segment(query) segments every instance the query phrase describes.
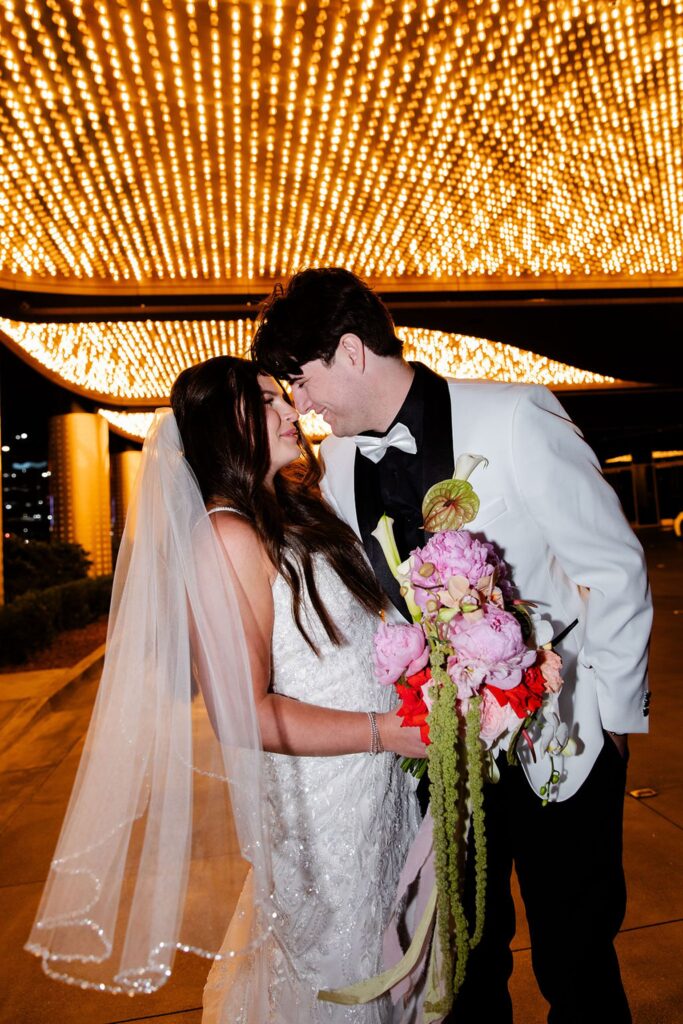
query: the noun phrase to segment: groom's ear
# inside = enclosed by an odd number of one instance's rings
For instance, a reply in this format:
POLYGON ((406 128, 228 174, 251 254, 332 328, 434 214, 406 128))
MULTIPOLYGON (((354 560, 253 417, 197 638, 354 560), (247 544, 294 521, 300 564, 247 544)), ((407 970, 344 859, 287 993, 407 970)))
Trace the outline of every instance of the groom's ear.
POLYGON ((336 354, 337 359, 341 358, 350 368, 363 372, 365 368, 366 353, 364 344, 358 336, 352 333, 344 333, 340 339, 336 354))

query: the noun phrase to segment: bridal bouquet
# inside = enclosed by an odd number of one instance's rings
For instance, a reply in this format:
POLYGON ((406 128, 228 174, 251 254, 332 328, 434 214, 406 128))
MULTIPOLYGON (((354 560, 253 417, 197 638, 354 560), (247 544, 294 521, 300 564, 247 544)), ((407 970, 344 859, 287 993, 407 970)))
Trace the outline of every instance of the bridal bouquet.
POLYGON ((551 755, 572 754, 574 744, 559 716, 560 657, 551 650, 552 628, 514 599, 508 568, 490 544, 461 529, 478 513, 479 501, 467 478, 483 457, 464 454, 458 461, 454 478, 435 485, 425 496, 422 510, 426 529, 434 535, 401 564, 392 531, 392 519, 383 515, 375 532, 414 620, 412 625, 381 624, 375 639, 374 662, 379 681, 397 688, 403 725, 417 727, 430 750, 428 759, 403 761, 403 767, 418 776, 428 769, 437 885, 437 925, 442 969, 452 981, 449 1000, 463 982, 469 950, 477 944, 483 931, 486 860, 483 784, 486 778, 497 780, 497 769, 490 750, 501 741, 507 741, 509 759, 513 761, 518 742, 526 742, 535 758, 534 742, 551 757, 549 778, 538 794, 545 803, 560 779, 551 755), (470 821, 474 838, 476 915, 471 935, 462 903, 462 871, 470 821))
MULTIPOLYGON (((419 726, 423 742, 431 744, 429 717, 432 707, 431 689, 444 671, 454 692, 455 708, 466 719, 471 700, 478 698, 478 730, 483 750, 489 750, 503 738, 523 736, 534 751, 527 727, 541 707, 553 732, 543 748, 559 754, 568 742, 565 731, 554 717, 562 681, 559 671, 561 660, 552 650, 528 646, 535 634, 533 618, 521 602, 513 602, 506 566, 489 543, 479 541, 467 532, 443 531, 412 552, 407 563, 398 567, 404 595, 417 613, 415 625, 381 625, 375 637, 374 664, 379 682, 394 685, 402 704, 398 712, 405 726, 419 726)), ((420 778, 427 766, 427 759, 405 759, 402 766, 420 778)), ((392 523, 387 517, 381 528, 389 532, 392 523)), ((536 623, 539 630, 546 624, 536 623)))

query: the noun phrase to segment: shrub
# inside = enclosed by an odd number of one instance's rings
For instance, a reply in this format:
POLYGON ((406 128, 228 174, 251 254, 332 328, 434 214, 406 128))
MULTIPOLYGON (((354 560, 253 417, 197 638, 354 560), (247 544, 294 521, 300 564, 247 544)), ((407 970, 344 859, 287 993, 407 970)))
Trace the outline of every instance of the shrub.
POLYGON ((103 576, 73 581, 39 591, 25 593, 10 604, 0 607, 0 665, 18 664, 51 643, 60 631, 86 625, 107 612, 111 598, 112 576, 103 576))
POLYGON ((37 591, 71 581, 86 578, 91 562, 81 545, 56 541, 48 542, 33 540, 27 542, 11 535, 4 540, 3 547, 5 590, 6 601, 10 602, 28 591, 37 591))

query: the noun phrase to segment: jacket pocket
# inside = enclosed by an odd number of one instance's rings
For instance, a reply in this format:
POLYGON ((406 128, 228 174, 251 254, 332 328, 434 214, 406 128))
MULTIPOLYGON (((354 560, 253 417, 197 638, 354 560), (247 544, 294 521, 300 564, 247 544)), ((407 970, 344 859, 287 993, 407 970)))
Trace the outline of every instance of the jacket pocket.
POLYGON ((504 514, 507 510, 507 506, 504 498, 501 496, 491 500, 484 505, 480 507, 478 514, 471 524, 471 529, 482 529, 504 514))

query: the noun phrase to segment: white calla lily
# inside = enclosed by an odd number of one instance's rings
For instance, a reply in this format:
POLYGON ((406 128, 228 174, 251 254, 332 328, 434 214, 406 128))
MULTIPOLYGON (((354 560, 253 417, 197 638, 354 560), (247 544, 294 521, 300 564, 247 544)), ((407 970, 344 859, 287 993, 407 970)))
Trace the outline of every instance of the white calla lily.
POLYGON ((484 463, 484 468, 488 467, 488 461, 484 456, 470 453, 462 453, 457 459, 453 479, 467 481, 469 477, 474 470, 480 463, 484 463))
POLYGON ((393 527, 394 519, 384 514, 379 519, 377 526, 371 535, 376 538, 381 548, 386 560, 388 566, 394 577, 398 580, 397 570, 401 564, 401 558, 394 538, 393 527))
POLYGON ((391 573, 400 585, 401 592, 414 622, 420 622, 422 614, 414 599, 413 589, 410 583, 410 559, 401 562, 393 531, 393 519, 385 514, 380 517, 376 528, 371 534, 379 543, 391 573))
POLYGON ((398 565, 396 571, 396 577, 401 584, 408 584, 409 582, 411 570, 410 557, 409 557, 398 565))

